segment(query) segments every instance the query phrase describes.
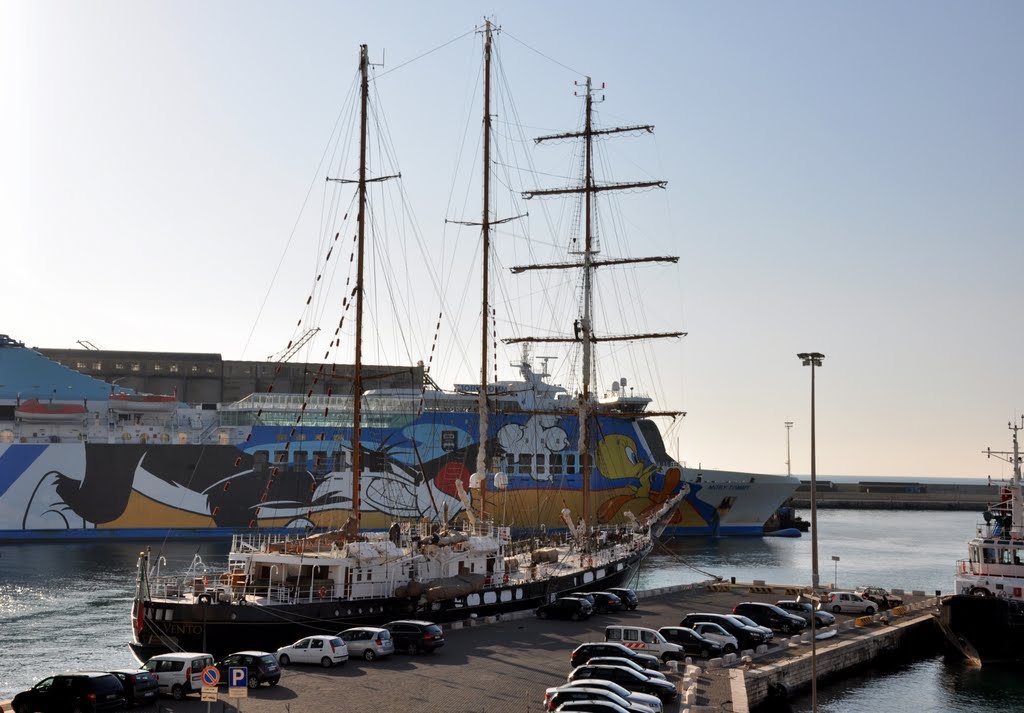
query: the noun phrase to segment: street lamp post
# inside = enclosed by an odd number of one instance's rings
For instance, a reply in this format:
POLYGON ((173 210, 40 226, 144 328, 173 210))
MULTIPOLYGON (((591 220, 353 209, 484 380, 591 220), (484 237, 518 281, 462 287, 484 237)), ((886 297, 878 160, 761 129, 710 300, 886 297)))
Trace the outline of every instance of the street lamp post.
MULTIPOLYGON (((815 367, 821 367, 824 355, 817 352, 797 354, 803 365, 811 367, 811 492, 810 500, 811 506, 812 560, 812 588, 814 596, 818 595, 819 585, 816 510, 816 458, 815 427, 816 423, 815 414, 815 384, 814 373, 815 367)), ((812 712, 817 713, 816 658, 816 617, 812 615, 811 620, 811 686, 812 712)))
POLYGON ((838 577, 838 564, 840 560, 840 557, 834 554, 831 558, 835 565, 834 577, 833 588, 838 588, 838 583, 837 581, 838 577))
POLYGON ((790 439, 790 434, 793 423, 792 421, 786 421, 784 423, 787 433, 787 475, 792 475, 791 470, 791 462, 790 439))

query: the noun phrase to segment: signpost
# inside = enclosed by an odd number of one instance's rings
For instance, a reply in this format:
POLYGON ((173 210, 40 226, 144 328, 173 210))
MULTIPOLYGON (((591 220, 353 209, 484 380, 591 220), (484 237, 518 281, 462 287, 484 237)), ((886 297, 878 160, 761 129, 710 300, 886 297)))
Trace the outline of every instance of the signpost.
POLYGON ((233 666, 228 668, 228 676, 229 698, 246 698, 248 689, 248 670, 246 666, 235 667, 233 666))
POLYGON ((220 681, 220 677, 219 670, 214 666, 206 666, 201 673, 202 686, 201 693, 201 701, 208 703, 207 710, 209 713, 210 709, 209 704, 218 700, 217 693, 217 686, 220 681))

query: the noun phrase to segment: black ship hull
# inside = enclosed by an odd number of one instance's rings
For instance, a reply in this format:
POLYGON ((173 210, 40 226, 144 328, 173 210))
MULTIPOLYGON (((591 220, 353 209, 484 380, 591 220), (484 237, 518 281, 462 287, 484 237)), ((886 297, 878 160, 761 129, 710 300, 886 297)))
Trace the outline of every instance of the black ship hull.
POLYGON ((436 602, 420 607, 410 599, 397 597, 355 600, 327 600, 296 604, 256 605, 225 602, 196 603, 159 600, 141 602, 142 613, 139 617, 139 600, 133 606, 134 635, 130 646, 136 658, 143 662, 156 655, 173 651, 207 652, 218 659, 231 653, 244 650, 275 651, 308 635, 331 634, 356 626, 378 626, 397 619, 419 618, 437 622, 449 622, 533 609, 557 596, 585 591, 597 591, 625 584, 634 576, 646 552, 640 550, 607 565, 548 579, 490 587, 470 596, 436 602))
POLYGON ((943 600, 940 609, 940 620, 943 629, 954 648, 965 657, 981 664, 1016 664, 1024 662, 1024 650, 1020 643, 1024 634, 1024 603, 1019 600, 990 596, 955 595, 943 600))

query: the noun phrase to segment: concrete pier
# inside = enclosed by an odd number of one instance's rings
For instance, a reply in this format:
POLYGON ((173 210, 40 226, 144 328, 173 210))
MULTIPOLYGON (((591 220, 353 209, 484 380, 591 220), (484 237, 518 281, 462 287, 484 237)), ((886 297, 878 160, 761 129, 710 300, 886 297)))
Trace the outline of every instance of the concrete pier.
MULTIPOLYGON (((223 685, 211 710, 221 713, 280 713, 342 709, 349 713, 377 713, 388 710, 441 710, 457 713, 540 713, 546 688, 563 684, 570 670, 570 652, 580 643, 603 640, 605 625, 622 622, 653 628, 676 625, 688 612, 729 612, 740 601, 769 601, 792 597, 803 590, 799 586, 758 583, 706 582, 641 592, 638 610, 597 616, 582 622, 539 620, 529 611, 445 625, 446 645, 434 654, 415 656, 399 654, 373 662, 352 659, 345 666, 329 668, 289 666, 277 687, 248 691, 247 699, 230 698, 223 685)), ((798 696, 810 684, 810 644, 806 635, 793 638, 778 636, 770 645, 709 661, 689 660, 664 671, 680 692, 678 700, 665 706, 666 713, 725 711, 740 713, 755 711, 775 693, 787 691, 798 696)), ((817 642, 817 668, 820 682, 842 676, 878 659, 879 654, 929 656, 941 650, 942 642, 932 615, 938 600, 921 592, 904 592, 905 609, 859 618, 839 614, 834 636, 817 642)), ((165 698, 148 710, 164 713, 204 713, 209 707, 195 694, 180 702, 165 698)), ((48 662, 38 678, 67 669, 61 662, 48 662)), ((9 711, 9 701, 3 701, 3 711, 9 711)))

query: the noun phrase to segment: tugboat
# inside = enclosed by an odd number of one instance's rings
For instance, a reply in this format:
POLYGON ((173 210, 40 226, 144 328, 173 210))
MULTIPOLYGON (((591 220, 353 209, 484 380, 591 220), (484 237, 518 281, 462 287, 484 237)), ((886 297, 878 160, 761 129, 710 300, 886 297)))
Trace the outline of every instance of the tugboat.
POLYGON ((968 544, 968 559, 958 561, 955 579, 955 594, 944 599, 940 611, 940 621, 944 631, 956 650, 978 665, 989 664, 1018 663, 1024 660, 1024 650, 1018 645, 1024 632, 1024 500, 1021 493, 1021 459, 1018 442, 1018 433, 1024 426, 1024 418, 1021 425, 1009 423, 1012 434, 1012 452, 996 452, 988 449, 985 454, 1013 463, 1013 477, 1009 488, 1004 488, 999 502, 984 513, 985 524, 978 526, 976 535, 968 544))

